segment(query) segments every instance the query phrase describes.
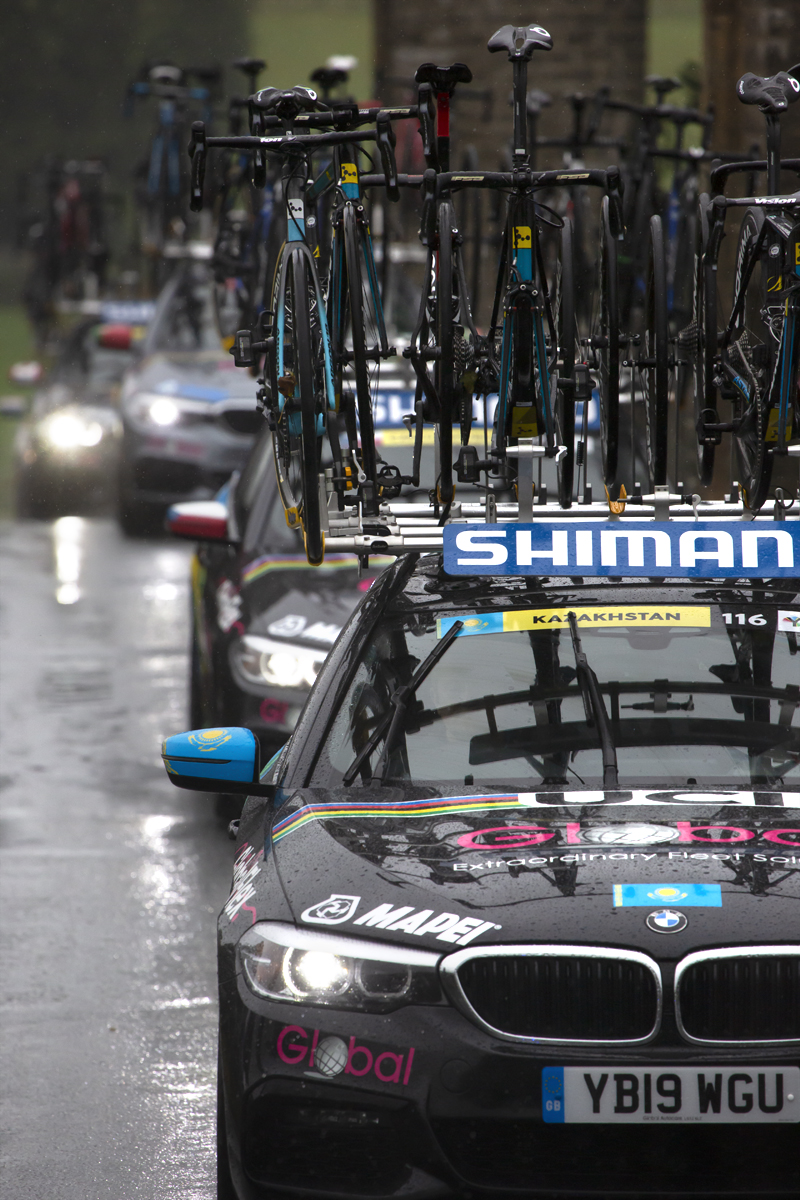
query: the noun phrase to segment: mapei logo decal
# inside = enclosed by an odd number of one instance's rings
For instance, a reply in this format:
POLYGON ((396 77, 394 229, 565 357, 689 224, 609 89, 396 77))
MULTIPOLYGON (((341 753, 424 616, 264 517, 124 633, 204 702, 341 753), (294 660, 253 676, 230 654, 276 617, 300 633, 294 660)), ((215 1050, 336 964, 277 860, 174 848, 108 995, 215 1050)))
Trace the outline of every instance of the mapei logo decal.
POLYGON ((418 937, 430 936, 447 943, 465 945, 492 929, 500 930, 502 926, 494 922, 472 917, 462 917, 457 914, 443 913, 436 914, 435 910, 417 909, 413 906, 394 906, 388 903, 381 904, 353 921, 354 916, 362 897, 333 893, 327 900, 318 903, 303 911, 301 918, 304 922, 313 924, 336 925, 351 921, 354 925, 384 929, 391 932, 406 932, 418 937))
POLYGON ((347 1042, 335 1035, 321 1036, 318 1028, 311 1031, 299 1026, 291 1025, 284 1027, 278 1036, 276 1050, 278 1058, 287 1065, 304 1067, 306 1076, 330 1079, 342 1074, 358 1077, 372 1076, 381 1083, 407 1086, 410 1080, 415 1051, 413 1047, 400 1053, 390 1050, 380 1050, 357 1044, 354 1036, 347 1042))
POLYGON ((360 901, 361 897, 342 894, 332 894, 328 899, 312 906, 303 912, 302 920, 308 923, 331 925, 339 924, 348 920, 353 916, 360 901))
POLYGON ((444 564, 447 574, 535 575, 568 574, 595 576, 613 575, 698 578, 703 577, 793 577, 800 563, 800 528, 740 528, 736 521, 723 525, 702 521, 692 522, 688 528, 682 522, 653 522, 629 524, 623 521, 591 523, 577 520, 569 523, 538 521, 528 525, 493 525, 479 526, 452 524, 444 527, 444 564))

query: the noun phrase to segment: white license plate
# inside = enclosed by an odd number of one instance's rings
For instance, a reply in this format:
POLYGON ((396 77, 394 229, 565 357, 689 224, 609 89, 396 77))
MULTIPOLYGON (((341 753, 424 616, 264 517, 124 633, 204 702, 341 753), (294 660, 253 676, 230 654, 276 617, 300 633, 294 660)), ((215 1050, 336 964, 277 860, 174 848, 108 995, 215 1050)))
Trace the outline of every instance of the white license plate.
POLYGON ((611 1066, 607 1067, 547 1067, 542 1070, 542 1108, 544 1121, 550 1123, 783 1123, 800 1122, 800 1068, 752 1066, 721 1068, 715 1066, 643 1069, 611 1066))

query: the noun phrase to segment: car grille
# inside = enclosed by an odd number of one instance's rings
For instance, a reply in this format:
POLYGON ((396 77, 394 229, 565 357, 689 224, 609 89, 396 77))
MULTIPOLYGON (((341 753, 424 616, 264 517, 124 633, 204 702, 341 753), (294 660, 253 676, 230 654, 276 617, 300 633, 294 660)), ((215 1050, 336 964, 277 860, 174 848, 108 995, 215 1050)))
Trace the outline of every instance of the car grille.
POLYGON ((245 435, 255 435, 264 427, 265 419, 260 409, 229 409, 219 413, 219 420, 222 425, 235 433, 245 435))
POLYGON ((800 1040, 800 949, 771 948, 765 951, 733 953, 729 951, 700 953, 689 956, 679 967, 676 980, 678 1014, 682 1032, 692 1040, 707 1042, 770 1042, 800 1040))
POLYGON ((585 1042, 631 1042, 645 1040, 657 1030, 660 1016, 660 990, 658 969, 643 956, 605 950, 595 952, 574 948, 568 953, 558 952, 564 948, 530 948, 517 954, 510 950, 502 955, 475 954, 455 968, 459 985, 471 1009, 480 1021, 506 1037, 585 1042))

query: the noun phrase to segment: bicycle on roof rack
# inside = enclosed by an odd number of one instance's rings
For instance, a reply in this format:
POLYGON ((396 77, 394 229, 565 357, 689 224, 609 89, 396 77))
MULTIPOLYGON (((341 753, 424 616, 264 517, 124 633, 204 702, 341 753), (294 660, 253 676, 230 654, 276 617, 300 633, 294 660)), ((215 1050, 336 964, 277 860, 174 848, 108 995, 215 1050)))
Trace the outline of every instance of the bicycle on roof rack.
POLYGON ((337 510, 348 502, 357 504, 366 515, 376 512, 379 478, 373 431, 369 363, 394 353, 387 345, 367 224, 364 219, 353 150, 359 143, 378 142, 388 195, 398 194, 390 121, 415 116, 417 109, 323 109, 312 89, 297 87, 284 92, 270 87, 254 96, 262 129, 280 128, 276 135, 207 138, 200 121, 192 129, 192 208, 202 207, 205 164, 210 147, 239 148, 254 151, 256 173, 264 168, 267 153, 278 156, 287 236, 275 262, 270 307, 263 312, 257 330, 238 330, 232 351, 237 366, 256 367, 263 361, 260 396, 272 429, 277 476, 288 525, 302 529, 309 563, 323 561, 327 507, 335 493, 337 510), (327 298, 317 257, 319 248, 316 201, 328 187, 337 187, 333 264, 327 298), (334 156, 315 182, 309 179, 312 154, 332 147, 334 156), (343 385, 344 370, 352 364, 357 393, 353 404, 343 385), (327 434, 333 466, 329 473, 323 472, 322 441, 327 434), (330 126, 329 133, 298 133, 302 117, 304 126, 330 126), (376 128, 359 133, 357 126, 373 122, 376 128))
MULTIPOLYGON (((265 187, 256 187, 253 181, 249 153, 232 149, 220 158, 216 175, 217 188, 212 202, 215 232, 212 260, 218 321, 224 339, 232 338, 236 330, 247 324, 254 324, 258 315, 258 303, 264 288, 264 257, 261 248, 267 244, 273 209, 272 180, 265 180, 265 187)), ((231 65, 244 76, 248 85, 248 97, 232 96, 228 103, 228 134, 236 137, 242 133, 244 120, 249 119, 250 97, 256 90, 257 78, 266 65, 263 59, 240 58, 231 65)))
MULTIPOLYGON (((598 186, 609 192, 606 220, 620 231, 619 171, 533 171, 529 166, 527 68, 535 49, 550 49, 551 37, 541 26, 517 27, 509 25, 495 33, 487 46, 491 52, 505 51, 512 64, 514 81, 512 171, 502 172, 455 172, 448 170, 449 132, 446 120, 452 88, 471 77, 463 63, 446 69, 425 63, 416 79, 436 97, 437 139, 425 135, 423 94, 419 104, 429 165, 423 180, 422 240, 429 250, 418 323, 406 352, 417 374, 417 438, 423 419, 436 421, 438 437, 437 496, 446 517, 454 496, 452 453, 453 424, 459 418, 461 447, 455 469, 459 483, 479 483, 482 472, 502 490, 517 488, 521 512, 531 508, 533 492, 533 459, 547 457, 557 460, 559 500, 567 508, 572 502, 575 453, 574 429, 575 399, 588 399, 591 392, 588 364, 579 364, 581 352, 575 316, 575 292, 571 225, 535 199, 537 190, 578 184, 598 186), (473 321, 453 203, 455 193, 471 188, 493 189, 508 196, 491 318, 486 336, 480 336, 473 321), (486 396, 498 394, 490 452, 482 461, 470 443, 473 394, 486 396), (561 253, 549 283, 539 236, 543 223, 559 229, 561 253)), ((618 430, 606 404, 603 438, 610 457, 615 451, 618 430)), ((618 381, 612 358, 607 364, 600 387, 605 394, 618 381)), ((591 349, 603 359, 607 353, 598 336, 591 349)), ((613 259, 605 275, 612 277, 613 259)))
POLYGON ((800 366, 800 193, 779 194, 781 170, 800 174, 799 159, 780 159, 780 118, 800 94, 800 64, 766 79, 747 72, 736 85, 740 102, 759 106, 766 121, 766 160, 728 163, 715 168, 711 176, 712 193, 700 197, 692 331, 697 343, 694 359, 694 399, 697 440, 698 471, 702 484, 711 483, 716 451, 724 433, 731 433, 738 477, 746 507, 756 513, 767 499, 775 458, 800 454, 800 443, 790 444, 798 417, 798 370, 800 366), (717 267, 727 212, 736 208, 745 209, 738 240, 733 301, 723 328, 719 327, 717 267), (766 195, 732 199, 724 194, 725 183, 732 174, 766 169, 766 195), (720 397, 729 407, 729 419, 720 419, 720 397))
POLYGON ((151 262, 151 285, 156 291, 164 281, 163 254, 169 242, 181 242, 186 228, 184 159, 181 149, 191 103, 200 104, 205 122, 211 121, 212 90, 221 76, 217 68, 196 68, 188 70, 169 64, 161 64, 151 68, 127 87, 125 110, 131 115, 136 99, 157 99, 157 119, 147 159, 136 172, 140 180, 138 201, 141 212, 140 252, 151 262), (196 76, 199 82, 194 87, 186 81, 190 75, 196 76))

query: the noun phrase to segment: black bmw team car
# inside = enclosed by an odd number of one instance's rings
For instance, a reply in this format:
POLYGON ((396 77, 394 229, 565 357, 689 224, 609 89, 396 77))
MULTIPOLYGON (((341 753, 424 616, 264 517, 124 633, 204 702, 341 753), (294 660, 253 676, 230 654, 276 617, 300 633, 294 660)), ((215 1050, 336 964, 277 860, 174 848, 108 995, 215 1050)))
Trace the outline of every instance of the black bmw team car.
POLYGON ((342 1197, 797 1197, 800 1193, 800 597, 796 581, 448 577, 438 555, 400 559, 367 593, 325 662, 288 746, 259 781, 250 733, 224 728, 179 735, 165 742, 166 769, 182 785, 210 787, 215 771, 251 790, 239 828, 233 888, 219 921, 219 1197, 249 1200, 275 1195, 342 1197))

